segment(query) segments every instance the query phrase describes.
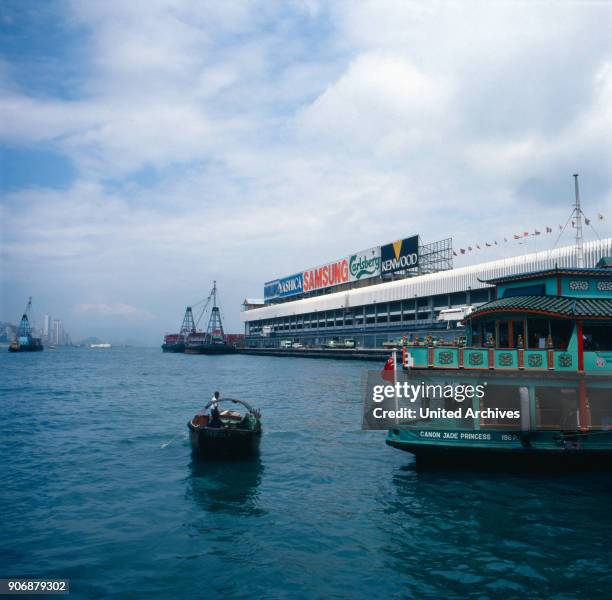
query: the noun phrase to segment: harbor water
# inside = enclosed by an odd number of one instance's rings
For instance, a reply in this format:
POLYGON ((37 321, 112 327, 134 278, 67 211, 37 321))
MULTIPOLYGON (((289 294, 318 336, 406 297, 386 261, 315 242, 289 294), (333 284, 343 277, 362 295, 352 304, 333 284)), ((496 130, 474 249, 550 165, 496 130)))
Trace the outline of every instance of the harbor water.
POLYGON ((107 349, 65 349, 18 355, 0 352, 0 459, 3 478, 0 493, 0 577, 70 578, 72 598, 370 598, 510 597, 602 598, 610 596, 612 523, 608 510, 612 497, 611 475, 529 475, 416 470, 412 456, 385 446, 383 432, 361 431, 362 376, 374 363, 235 355, 210 357, 163 353, 158 349, 107 349), (218 388, 223 396, 242 398, 262 410, 264 432, 259 459, 235 462, 203 462, 192 459, 186 424, 218 388))

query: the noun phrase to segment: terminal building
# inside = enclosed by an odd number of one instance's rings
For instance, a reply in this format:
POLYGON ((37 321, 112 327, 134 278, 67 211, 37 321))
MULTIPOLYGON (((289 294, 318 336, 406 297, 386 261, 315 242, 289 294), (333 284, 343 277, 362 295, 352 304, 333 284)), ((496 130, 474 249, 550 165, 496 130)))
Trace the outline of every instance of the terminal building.
MULTIPOLYGON (((486 281, 504 276, 546 269, 577 267, 578 252, 574 245, 453 269, 452 241, 448 239, 426 245, 421 244, 419 235, 385 245, 368 249, 333 262, 264 284, 264 300, 246 300, 240 317, 245 327, 245 346, 250 347, 280 347, 292 343, 318 347, 332 341, 341 344, 347 341, 363 348, 376 348, 404 336, 421 337, 430 334, 440 339, 450 340, 462 336, 462 318, 471 310, 493 299, 494 287, 486 281)), ((584 267, 595 267, 602 259, 612 256, 612 237, 583 244, 584 267)))

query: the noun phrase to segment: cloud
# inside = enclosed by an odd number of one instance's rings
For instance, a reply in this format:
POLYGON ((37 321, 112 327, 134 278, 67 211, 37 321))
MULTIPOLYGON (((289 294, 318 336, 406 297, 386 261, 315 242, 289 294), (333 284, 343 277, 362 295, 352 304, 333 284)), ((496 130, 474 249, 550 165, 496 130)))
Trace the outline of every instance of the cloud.
MULTIPOLYGON (((612 212, 612 76, 612 44, 607 26, 612 10, 607 4, 405 3, 391 1, 282 3, 110 0, 103 3, 61 2, 28 14, 41 45, 30 49, 31 23, 20 13, 8 14, 7 26, 17 42, 0 63, 0 141, 7 152, 44 148, 70 160, 76 174, 70 182, 42 187, 32 184, 4 191, 0 200, 0 282, 8 319, 31 293, 55 315, 74 305, 73 321, 84 338, 97 323, 137 317, 124 307, 144 312, 135 334, 151 343, 179 324, 185 305, 207 295, 212 279, 218 279, 229 330, 239 328, 238 309, 242 297, 260 295, 263 281, 411 233, 420 233, 426 242, 453 235, 458 246, 536 226, 565 221, 572 198, 572 172, 580 171, 586 212, 612 212)), ((599 235, 611 234, 608 220, 599 235)))
POLYGON ((128 304, 118 303, 107 304, 105 303, 99 303, 95 304, 75 304, 72 310, 79 315, 102 317, 117 317, 129 319, 146 319, 144 320, 154 319, 154 317, 149 311, 137 308, 128 304))

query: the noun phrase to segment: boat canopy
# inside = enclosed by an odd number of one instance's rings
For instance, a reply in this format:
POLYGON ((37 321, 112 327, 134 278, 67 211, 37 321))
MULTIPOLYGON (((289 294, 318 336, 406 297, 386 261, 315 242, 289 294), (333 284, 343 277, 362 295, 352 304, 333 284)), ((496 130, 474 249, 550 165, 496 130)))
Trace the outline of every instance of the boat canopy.
POLYGON ((254 414, 256 412, 255 409, 246 402, 241 400, 229 398, 224 398, 222 399, 209 401, 204 408, 204 411, 208 410, 213 404, 220 404, 226 402, 230 402, 235 404, 239 404, 245 407, 249 412, 254 414))

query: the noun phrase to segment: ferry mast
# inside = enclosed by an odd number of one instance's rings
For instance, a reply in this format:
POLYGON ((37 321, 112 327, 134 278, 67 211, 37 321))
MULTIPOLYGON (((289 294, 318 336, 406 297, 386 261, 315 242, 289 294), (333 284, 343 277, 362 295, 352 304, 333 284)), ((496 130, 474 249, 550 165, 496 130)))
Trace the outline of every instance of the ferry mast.
POLYGON ((575 182, 575 209, 574 209, 576 220, 576 265, 579 269, 584 267, 583 237, 582 226, 582 214, 580 202, 580 198, 578 178, 578 174, 573 175, 575 182))

